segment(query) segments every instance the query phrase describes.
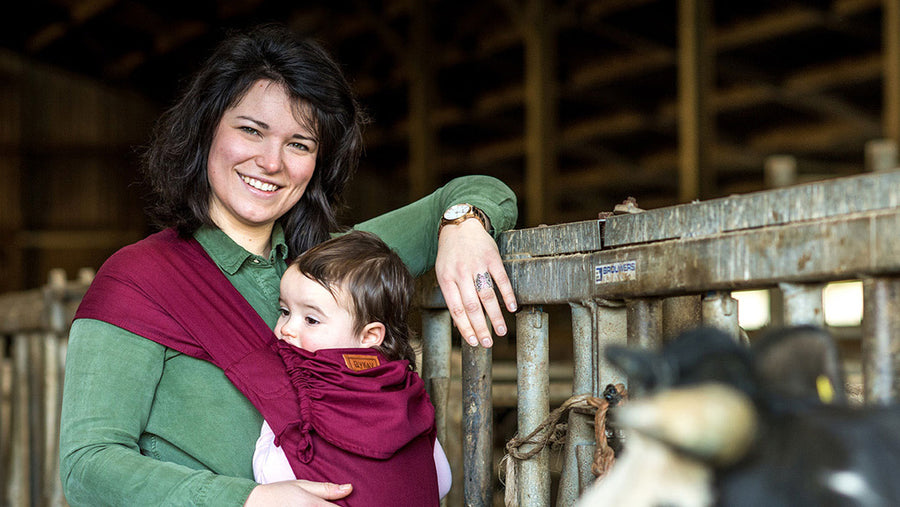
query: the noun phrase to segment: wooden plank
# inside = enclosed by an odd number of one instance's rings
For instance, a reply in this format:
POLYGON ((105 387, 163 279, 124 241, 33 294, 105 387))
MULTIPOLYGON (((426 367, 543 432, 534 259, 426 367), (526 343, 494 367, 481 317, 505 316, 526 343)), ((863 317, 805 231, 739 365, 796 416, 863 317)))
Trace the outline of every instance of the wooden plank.
POLYGON ((436 136, 430 118, 435 99, 436 92, 432 62, 433 46, 431 38, 431 3, 426 1, 413 2, 410 30, 410 43, 407 49, 408 66, 411 75, 409 85, 409 149, 410 153, 409 172, 409 198, 414 201, 424 196, 435 187, 436 158, 436 136))
POLYGON ((896 145, 900 145, 900 0, 883 0, 882 19, 883 59, 883 106, 882 110, 883 136, 894 141, 896 145))
POLYGON ((713 70, 714 58, 709 46, 709 36, 712 23, 711 4, 704 0, 679 0, 678 7, 678 91, 679 109, 678 128, 679 150, 679 201, 686 202, 700 198, 708 198, 715 194, 715 176, 708 149, 715 142, 713 121, 709 101, 714 89, 713 80, 713 70))
POLYGON ((779 8, 758 17, 743 20, 733 25, 717 29, 713 38, 714 47, 719 51, 742 47, 755 43, 789 35, 804 30, 821 26, 825 20, 825 16, 820 10, 802 7, 789 7, 785 8, 779 8))
POLYGON ((525 213, 524 222, 529 225, 536 225, 546 220, 553 211, 556 202, 548 202, 546 188, 556 173, 558 128, 557 123, 557 78, 556 29, 552 2, 548 0, 528 0, 525 9, 525 24, 522 28, 525 44, 525 83, 526 97, 525 130, 525 213))

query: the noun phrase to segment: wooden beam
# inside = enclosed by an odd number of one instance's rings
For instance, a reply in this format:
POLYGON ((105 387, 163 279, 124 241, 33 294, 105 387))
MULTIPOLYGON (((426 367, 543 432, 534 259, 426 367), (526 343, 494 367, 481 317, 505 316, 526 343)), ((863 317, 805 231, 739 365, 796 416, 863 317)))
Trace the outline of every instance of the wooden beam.
POLYGON ((526 206, 524 222, 529 225, 536 225, 546 220, 553 204, 548 202, 546 189, 549 181, 555 176, 557 160, 557 70, 556 31, 552 0, 528 0, 525 9, 526 24, 522 27, 525 45, 525 90, 526 100, 525 149, 526 157, 525 166, 526 206))
POLYGON ((716 51, 726 50, 746 46, 750 44, 777 38, 822 25, 825 20, 824 14, 820 10, 800 7, 790 7, 786 8, 779 8, 758 17, 741 21, 733 25, 720 28, 714 32, 713 43, 716 51))
POLYGON ((850 15, 854 15, 881 7, 881 0, 834 0, 831 10, 836 14, 843 16, 850 15))
POLYGON ((85 1, 70 3, 69 20, 48 25, 41 29, 26 42, 27 52, 34 53, 40 51, 63 37, 73 28, 80 26, 114 6, 120 0, 83 0, 85 1))
POLYGON ((407 48, 410 75, 409 92, 409 149, 410 153, 409 176, 410 185, 409 196, 412 201, 424 196, 434 188, 437 156, 435 152, 437 144, 434 128, 430 121, 430 115, 435 104, 436 87, 431 56, 433 52, 433 42, 431 38, 431 15, 432 5, 430 1, 423 0, 413 3, 410 30, 410 43, 407 48))
POLYGON ((862 129, 858 123, 844 121, 827 122, 814 122, 798 125, 797 124, 781 126, 777 128, 750 136, 747 140, 747 145, 752 149, 767 153, 808 153, 816 151, 826 152, 839 146, 861 145, 867 140, 878 136, 879 132, 877 128, 870 130, 862 129))
POLYGON ((667 49, 661 49, 656 51, 625 54, 582 66, 579 70, 572 73, 570 80, 567 84, 567 88, 573 91, 588 89, 595 86, 618 81, 628 77, 642 75, 655 70, 671 66, 675 63, 675 53, 667 49))
POLYGON ((679 151, 679 201, 684 202, 712 197, 715 192, 715 174, 710 162, 708 149, 715 141, 714 137, 713 116, 708 102, 714 90, 713 79, 713 56, 709 46, 709 37, 712 21, 711 2, 704 0, 679 0, 678 7, 679 11, 678 18, 679 29, 678 50, 679 56, 678 75, 679 122, 678 127, 679 151))
POLYGON ((900 145, 900 0, 883 0, 882 21, 883 53, 882 57, 883 63, 883 137, 894 141, 895 145, 900 145))
POLYGON ((882 54, 874 53, 859 57, 846 59, 835 62, 814 66, 798 72, 785 80, 784 85, 789 88, 796 91, 817 90, 823 90, 839 84, 847 85, 880 78, 883 71, 882 54))

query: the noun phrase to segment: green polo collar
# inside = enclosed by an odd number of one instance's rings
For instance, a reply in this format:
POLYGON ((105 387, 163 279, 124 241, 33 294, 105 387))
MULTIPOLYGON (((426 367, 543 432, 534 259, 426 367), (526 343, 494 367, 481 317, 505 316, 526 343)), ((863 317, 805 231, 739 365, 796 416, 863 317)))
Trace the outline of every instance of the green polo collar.
MULTIPOLYGON (((207 252, 215 263, 228 275, 234 275, 247 259, 262 258, 249 252, 235 242, 226 234, 218 228, 209 226, 203 226, 194 233, 195 238, 207 252)), ((277 222, 273 228, 271 239, 273 247, 268 259, 263 259, 271 262, 276 258, 287 259, 288 251, 282 226, 277 222)))

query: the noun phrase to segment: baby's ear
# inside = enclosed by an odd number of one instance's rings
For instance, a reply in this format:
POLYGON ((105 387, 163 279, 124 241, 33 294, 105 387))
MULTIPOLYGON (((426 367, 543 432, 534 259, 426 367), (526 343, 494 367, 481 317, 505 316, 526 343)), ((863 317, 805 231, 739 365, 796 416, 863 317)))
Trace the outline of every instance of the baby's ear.
POLYGON ((366 348, 372 348, 380 346, 382 343, 386 332, 384 324, 377 322, 371 322, 364 327, 360 335, 361 341, 361 347, 366 348))

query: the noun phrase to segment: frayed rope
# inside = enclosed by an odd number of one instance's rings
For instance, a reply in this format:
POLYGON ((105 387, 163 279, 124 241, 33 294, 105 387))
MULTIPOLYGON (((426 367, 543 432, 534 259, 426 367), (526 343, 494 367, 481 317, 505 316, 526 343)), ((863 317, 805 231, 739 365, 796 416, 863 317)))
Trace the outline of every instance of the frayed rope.
POLYGON ((595 421, 595 436, 597 444, 592 465, 592 473, 598 477, 604 475, 612 465, 615 459, 615 453, 608 443, 606 432, 606 414, 609 407, 614 406, 628 396, 623 384, 608 385, 601 399, 588 394, 573 396, 552 412, 541 424, 525 437, 514 436, 505 446, 506 454, 500 461, 500 476, 505 475, 505 495, 504 502, 507 507, 515 507, 517 503, 517 482, 516 473, 519 462, 530 459, 547 447, 554 451, 564 445, 568 426, 562 419, 571 411, 589 415, 593 413, 595 421), (519 450, 524 446, 532 446, 526 451, 519 450))

